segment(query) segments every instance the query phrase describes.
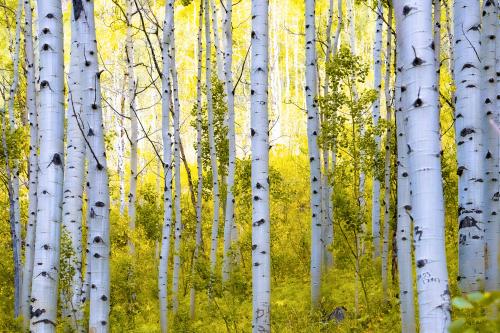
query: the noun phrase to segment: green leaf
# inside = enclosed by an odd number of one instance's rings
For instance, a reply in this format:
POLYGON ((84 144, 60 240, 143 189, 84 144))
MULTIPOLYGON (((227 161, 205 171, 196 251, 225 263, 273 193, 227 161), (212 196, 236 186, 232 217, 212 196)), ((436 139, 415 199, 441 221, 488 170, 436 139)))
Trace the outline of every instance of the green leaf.
POLYGON ((485 297, 483 293, 477 292, 473 292, 467 295, 467 299, 471 301, 471 302, 475 302, 475 303, 479 302, 485 297))
POLYGON ((461 332, 466 322, 467 321, 463 318, 459 318, 455 320, 449 325, 449 331, 450 333, 461 332))
POLYGON ((472 309, 473 307, 473 306, 470 302, 465 299, 461 297, 454 297, 452 301, 453 306, 454 306, 459 309, 472 309))

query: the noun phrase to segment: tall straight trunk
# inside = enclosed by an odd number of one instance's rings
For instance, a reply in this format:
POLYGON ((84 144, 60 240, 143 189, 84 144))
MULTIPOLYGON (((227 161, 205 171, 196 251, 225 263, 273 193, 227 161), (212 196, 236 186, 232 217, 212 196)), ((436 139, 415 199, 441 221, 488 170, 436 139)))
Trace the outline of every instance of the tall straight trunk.
POLYGON ((402 88, 403 114, 405 114, 409 173, 411 185, 411 202, 414 227, 415 260, 417 267, 417 286, 419 306, 420 332, 445 332, 450 322, 450 295, 446 262, 444 231, 444 207, 440 155, 439 111, 436 95, 435 55, 431 45, 433 40, 432 27, 432 5, 430 1, 418 0, 405 0, 395 2, 396 19, 398 24, 398 40, 402 41, 401 45, 401 63, 399 67, 403 69, 402 88))
POLYGON ((105 149, 100 83, 100 75, 97 54, 97 47, 94 14, 94 4, 92 0, 87 1, 73 0, 74 5, 79 4, 83 6, 75 6, 75 18, 79 25, 81 40, 80 46, 84 51, 85 67, 82 73, 82 96, 85 125, 85 139, 88 145, 87 153, 88 163, 88 180, 87 178, 89 220, 87 220, 90 243, 88 258, 91 270, 90 306, 89 315, 89 332, 109 332, 110 288, 109 261, 110 251, 109 218, 110 201, 106 154, 105 149))
MULTIPOLYGON (((131 147, 130 154, 130 178, 128 200, 129 231, 133 234, 135 230, 136 216, 136 203, 137 181, 137 164, 138 154, 137 150, 138 142, 138 125, 136 101, 135 97, 136 91, 136 80, 134 70, 135 63, 134 60, 134 44, 132 36, 132 17, 135 10, 134 0, 127 0, 126 19, 127 23, 125 48, 126 50, 127 77, 127 98, 130 121, 130 143, 131 147)), ((130 253, 135 253, 135 247, 132 239, 128 242, 130 253)))
MULTIPOLYGON (((17 258, 14 263, 15 267, 14 271, 15 287, 14 296, 15 302, 14 311, 15 317, 19 316, 20 311, 21 287, 22 278, 21 273, 21 247, 22 239, 21 230, 19 192, 19 177, 18 162, 16 158, 11 161, 12 165, 11 178, 7 181, 11 182, 12 192, 13 215, 11 217, 14 228, 13 239, 13 246, 18 254, 17 258)), ((19 65, 20 55, 21 33, 21 20, 23 8, 23 0, 18 0, 16 12, 16 23, 14 43, 13 66, 13 77, 12 84, 9 91, 9 104, 8 102, 10 132, 15 133, 17 126, 15 119, 15 114, 14 105, 19 86, 19 65)))
POLYGON ((454 5, 454 51, 455 59, 454 68, 456 90, 455 95, 456 104, 455 113, 455 128, 457 147, 459 202, 458 220, 459 224, 459 285, 462 292, 480 291, 484 280, 484 206, 483 201, 484 187, 484 170, 485 160, 483 142, 483 125, 484 117, 481 113, 480 75, 482 65, 478 55, 480 51, 480 10, 479 1, 473 1, 455 0, 454 5))
MULTIPOLYGON (((202 56, 203 51, 202 46, 203 5, 204 0, 200 0, 198 18, 197 52, 197 82, 196 86, 197 100, 196 126, 197 134, 196 150, 197 156, 197 175, 198 179, 197 190, 196 213, 196 225, 195 246, 192 267, 192 276, 195 276, 197 262, 199 255, 201 244, 202 220, 202 200, 203 178, 202 155, 202 92, 201 88, 202 72, 202 56)), ((191 318, 194 318, 195 310, 195 289, 193 284, 190 291, 190 314, 191 318)))
POLYGON ((253 292, 252 309, 252 332, 271 332, 270 313, 271 298, 270 281, 271 269, 270 252, 269 171, 268 80, 269 52, 268 54, 269 32, 268 26, 269 6, 268 0, 252 0, 251 66, 250 70, 251 80, 251 148, 252 158, 251 175, 252 197, 252 288, 253 292))
MULTIPOLYGON (((399 275, 399 290, 401 321, 401 329, 402 333, 416 333, 413 282, 413 269, 411 253, 412 247, 412 223, 410 213, 411 206, 410 185, 408 165, 407 142, 406 138, 405 121, 406 115, 403 106, 407 102, 402 99, 407 95, 402 93, 403 85, 403 73, 401 52, 404 47, 402 43, 406 42, 400 37, 400 21, 396 22, 396 60, 395 107, 397 142, 397 230, 396 236, 397 254, 397 263, 399 275)), ((396 2, 400 0, 393 0, 392 5, 398 10, 396 2)))
POLYGON ((321 239, 322 223, 321 218, 322 214, 321 199, 321 169, 319 149, 318 144, 319 122, 317 102, 317 73, 316 69, 317 57, 316 53, 315 24, 315 0, 307 0, 306 5, 305 18, 306 40, 305 49, 306 57, 305 70, 306 68, 305 85, 305 90, 307 113, 307 128, 308 144, 310 167, 310 204, 312 217, 311 221, 312 225, 311 231, 312 235, 311 246, 311 302, 313 309, 318 306, 321 295, 321 280, 322 246, 321 239))
POLYGON ((484 212, 486 252, 485 257, 485 290, 499 290, 500 285, 498 269, 498 230, 500 207, 499 203, 500 197, 498 178, 499 174, 499 133, 498 128, 500 121, 500 97, 498 93, 500 69, 500 50, 498 14, 499 9, 492 0, 486 0, 483 4, 483 15, 481 45, 482 66, 481 79, 481 93, 482 111, 484 118, 484 124, 485 168, 485 207, 484 212))
POLYGON ((451 73, 453 80, 454 78, 454 50, 453 41, 454 43, 452 24, 452 19, 450 11, 450 7, 447 1, 443 1, 442 5, 444 6, 445 12, 446 30, 448 42, 448 66, 451 73))
MULTIPOLYGON (((118 137, 116 145, 117 155, 117 172, 119 179, 119 210, 120 216, 123 216, 125 208, 125 176, 124 169, 125 165, 124 161, 125 145, 125 136, 124 119, 122 115, 117 115, 116 122, 116 130, 118 134, 118 137)), ((121 107, 120 110, 123 110, 124 101, 124 97, 122 97, 121 107)))
MULTIPOLYGON (((331 214, 331 188, 328 177, 330 167, 329 156, 330 147, 323 147, 322 152, 323 173, 322 176, 322 220, 323 226, 322 226, 323 258, 323 264, 325 269, 330 268, 333 264, 333 259, 332 254, 330 251, 330 246, 332 245, 333 235, 333 222, 331 214)), ((326 72, 327 64, 329 63, 331 54, 332 44, 331 32, 333 21, 334 1, 330 0, 329 5, 328 18, 326 32, 326 42, 325 65, 325 80, 323 88, 324 92, 324 97, 328 95, 328 90, 329 83, 328 76, 326 72)), ((325 121, 322 117, 320 121, 325 121)))
POLYGON ((220 197, 219 190, 219 179, 215 141, 213 118, 212 83, 211 85, 211 47, 210 24, 209 0, 205 0, 205 21, 206 59, 206 91, 207 99, 208 121, 208 130, 210 157, 212 170, 213 202, 213 217, 211 237, 210 260, 210 266, 212 274, 214 273, 217 260, 218 229, 219 219, 219 201, 220 197))
POLYGON ((163 152, 163 163, 165 184, 164 185, 164 209, 161 250, 160 249, 159 277, 158 281, 160 305, 160 316, 161 332, 166 333, 168 330, 168 300, 167 296, 168 288, 168 261, 170 249, 170 238, 172 227, 172 213, 173 209, 172 204, 172 140, 170 130, 170 106, 172 94, 170 79, 170 48, 173 25, 173 0, 168 0, 165 6, 165 17, 163 29, 162 52, 162 130, 163 152))
POLYGON ((233 239, 231 237, 236 226, 234 222, 234 210, 235 198, 233 192, 233 188, 235 180, 236 154, 235 129, 234 96, 232 74, 232 55, 233 51, 232 38, 232 0, 227 0, 225 4, 226 12, 223 25, 225 36, 224 63, 225 85, 228 111, 227 120, 228 132, 227 136, 229 145, 229 160, 227 180, 227 187, 224 234, 223 270, 222 275, 223 281, 228 281, 230 274, 232 261, 230 252, 233 239))
POLYGON ((23 326, 26 331, 29 327, 30 309, 29 311, 31 288, 31 284, 33 268, 34 252, 35 230, 37 210, 38 159, 38 115, 36 101, 36 85, 34 55, 32 21, 32 9, 30 0, 24 0, 25 22, 24 32, 25 38, 25 55, 26 77, 27 86, 26 89, 26 105, 28 113, 30 132, 29 166, 28 170, 29 176, 28 209, 28 219, 26 228, 24 262, 22 277, 21 304, 21 314, 23 317, 23 326))
POLYGON ((83 317, 83 310, 81 306, 82 275, 82 230, 83 196, 85 169, 85 159, 86 145, 82 131, 82 96, 81 75, 84 59, 83 50, 79 43, 80 32, 75 19, 75 12, 73 10, 71 20, 71 52, 70 67, 67 82, 69 88, 67 118, 67 146, 63 190, 63 218, 62 223, 63 231, 71 241, 72 255, 69 262, 73 270, 73 274, 70 293, 62 295, 63 303, 63 316, 68 317, 74 331, 80 331, 83 317))
MULTIPOLYGON (((440 53, 441 55, 441 0, 433 0, 434 15, 433 19, 434 33, 433 41, 436 61, 436 81, 437 85, 436 88, 439 93, 440 89, 440 76, 441 58, 440 53)), ((438 93, 438 104, 440 107, 440 98, 438 93)))
POLYGON ((174 263, 172 281, 172 293, 173 313, 177 313, 178 303, 178 299, 179 277, 181 261, 180 251, 182 227, 181 194, 182 196, 180 175, 181 171, 180 146, 181 145, 180 136, 180 107, 178 78, 176 66, 175 43, 175 34, 174 21, 172 18, 171 48, 170 51, 172 83, 173 97, 173 108, 174 112, 173 116, 174 124, 174 165, 175 175, 174 179, 175 183, 175 221, 174 244, 174 263))
POLYGON ((57 290, 59 274, 60 228, 62 219, 64 140, 64 92, 63 27, 61 2, 54 0, 38 1, 38 34, 40 58, 40 79, 39 132, 40 144, 38 189, 37 194, 38 199, 36 233, 31 298, 31 317, 30 328, 31 332, 55 332, 58 294, 57 290))
POLYGON ((392 64, 391 60, 392 54, 392 28, 393 10, 392 6, 389 6, 388 13, 386 36, 387 40, 386 44, 385 69, 384 87, 386 112, 386 120, 387 128, 386 132, 385 149, 384 188, 385 186, 384 203, 384 216, 383 235, 382 258, 382 270, 381 274, 382 278, 383 296, 387 299, 387 280, 388 265, 389 239, 391 209, 390 205, 391 183, 391 149, 390 151, 392 136, 391 132, 392 118, 391 93, 391 72, 392 64))
MULTIPOLYGON (((380 107, 382 68, 382 58, 381 60, 382 49, 383 9, 382 0, 378 0, 376 12, 377 17, 375 23, 375 38, 373 51, 374 71, 374 88, 377 92, 377 98, 372 106, 372 121, 375 128, 378 124, 380 117, 380 107)), ((380 243, 381 219, 380 212, 381 208, 380 199, 380 188, 381 186, 378 171, 376 170, 373 178, 372 197, 372 234, 374 251, 373 252, 373 257, 376 258, 380 256, 380 243)), ((376 149, 376 155, 380 150, 380 143, 381 139, 379 135, 375 135, 376 149)), ((389 34, 387 38, 391 38, 389 34)))
MULTIPOLYGON (((224 51, 221 46, 219 35, 219 30, 218 9, 217 5, 214 0, 210 0, 210 5, 212 12, 212 27, 214 35, 214 40, 213 42, 215 50, 216 60, 217 78, 221 81, 225 79, 224 58, 223 60, 224 55, 224 51)), ((207 7, 208 9, 208 4, 207 7)))

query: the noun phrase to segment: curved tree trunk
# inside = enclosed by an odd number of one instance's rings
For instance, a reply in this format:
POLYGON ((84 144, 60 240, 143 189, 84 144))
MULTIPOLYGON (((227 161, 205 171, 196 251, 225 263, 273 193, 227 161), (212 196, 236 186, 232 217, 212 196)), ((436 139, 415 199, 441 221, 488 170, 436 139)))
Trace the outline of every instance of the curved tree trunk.
POLYGON ((418 0, 396 1, 395 9, 398 26, 398 40, 404 41, 401 46, 401 62, 400 66, 403 70, 402 86, 406 89, 402 92, 403 112, 406 116, 407 149, 409 157, 409 172, 412 190, 411 202, 414 227, 415 261, 417 265, 417 285, 419 305, 420 332, 445 332, 450 322, 450 295, 446 262, 444 234, 444 206, 440 157, 440 145, 439 112, 435 87, 436 83, 434 50, 430 47, 433 39, 432 26, 432 5, 430 1, 418 0))
POLYGON ((22 278, 23 278, 21 294, 21 314, 23 317, 23 326, 26 331, 29 327, 30 313, 31 283, 33 270, 35 234, 37 211, 38 160, 38 115, 36 101, 36 86, 33 39, 32 18, 32 9, 30 0, 24 0, 25 22, 25 26, 24 30, 25 38, 25 52, 26 78, 27 83, 26 92, 26 105, 28 113, 30 132, 29 167, 28 218, 26 229, 24 263, 22 278))
POLYGON ((480 49, 480 12, 479 1, 456 0, 454 4, 454 53, 455 57, 454 70, 456 91, 455 126, 457 146, 459 205, 459 285, 462 292, 480 291, 484 279, 484 222, 483 218, 484 170, 483 124, 484 118, 481 113, 480 92, 480 75, 482 65, 478 56, 480 49))
MULTIPOLYGON (((380 112, 381 80, 382 61, 381 57, 382 51, 382 39, 383 17, 383 9, 382 0, 378 0, 376 12, 377 17, 375 27, 375 38, 373 51, 374 71, 374 88, 377 92, 377 98, 373 104, 372 109, 372 118, 373 126, 377 127, 380 117, 380 112)), ((380 242, 381 220, 380 211, 381 207, 380 200, 380 182, 378 170, 374 170, 372 194, 372 234, 374 251, 373 252, 373 257, 376 258, 380 256, 380 242)), ((380 150, 380 136, 375 136, 376 146, 376 155, 380 150)))
POLYGON ((64 135, 64 90, 63 45, 63 27, 61 2, 54 0, 38 1, 38 34, 40 58, 40 96, 39 129, 40 141, 39 170, 39 178, 37 194, 38 200, 34 261, 31 297, 31 309, 32 315, 30 325, 31 332, 55 332, 58 293, 57 289, 59 266, 60 236, 60 229, 62 218, 64 135))
POLYGON ((269 169, 268 104, 268 71, 269 57, 268 53, 269 33, 268 26, 269 4, 267 0, 252 0, 251 66, 250 70, 251 80, 251 148, 252 156, 251 181, 253 202, 252 209, 252 282, 253 295, 252 329, 254 333, 271 331, 270 315, 271 295, 270 285, 270 224, 269 201, 269 169))
POLYGON ((170 56, 169 52, 170 48, 173 25, 173 0, 168 0, 165 6, 165 19, 163 28, 162 53, 162 130, 163 152, 163 163, 165 183, 164 186, 164 209, 161 250, 160 249, 159 277, 158 284, 159 288, 161 333, 168 333, 168 300, 167 296, 168 288, 168 262, 170 246, 170 238, 172 227, 172 142, 170 130, 170 106, 172 95, 170 80, 170 56))
POLYGON ((85 129, 85 139, 87 143, 88 173, 87 187, 89 216, 88 225, 90 246, 88 256, 91 272, 90 304, 89 317, 89 332, 109 332, 110 290, 109 259, 110 253, 109 220, 110 198, 105 147, 100 85, 100 75, 97 54, 97 48, 93 1, 73 0, 75 9, 79 8, 75 3, 80 2, 82 10, 79 14, 75 13, 75 17, 79 25, 81 36, 81 46, 84 52, 85 68, 82 73, 82 95, 85 129))

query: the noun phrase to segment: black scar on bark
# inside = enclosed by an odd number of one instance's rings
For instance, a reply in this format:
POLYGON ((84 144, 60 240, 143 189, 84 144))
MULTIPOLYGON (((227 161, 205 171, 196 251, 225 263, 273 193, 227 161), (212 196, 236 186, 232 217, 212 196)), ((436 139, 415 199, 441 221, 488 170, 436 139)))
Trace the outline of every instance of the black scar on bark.
POLYGON ((253 223, 253 226, 259 226, 265 223, 265 221, 263 218, 253 223))
POLYGON ((475 130, 471 128, 465 128, 461 130, 460 134, 463 138, 464 137, 473 133, 475 133, 475 130))
POLYGON ((423 268, 426 264, 429 261, 426 259, 421 259, 417 261, 417 267, 419 268, 423 268))
POLYGON ((82 0, 73 0, 73 4, 74 16, 75 20, 78 20, 82 11, 83 11, 83 7, 82 0))
POLYGON ((469 216, 465 216, 459 223, 459 229, 467 228, 471 227, 475 227, 479 230, 481 230, 481 229, 478 225, 478 221, 476 221, 473 217, 469 216))
POLYGON ((414 229, 415 233, 416 236, 417 234, 418 238, 418 239, 420 242, 423 232, 417 225, 414 229))
POLYGON ((462 176, 463 173, 466 168, 465 166, 460 166, 459 168, 458 166, 457 173, 458 176, 462 176))

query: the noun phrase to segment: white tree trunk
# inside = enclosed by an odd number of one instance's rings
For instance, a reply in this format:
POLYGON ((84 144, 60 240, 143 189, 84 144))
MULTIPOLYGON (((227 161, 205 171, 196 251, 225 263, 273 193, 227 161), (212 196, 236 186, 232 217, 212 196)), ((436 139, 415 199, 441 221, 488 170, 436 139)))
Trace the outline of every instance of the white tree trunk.
POLYGON ((315 0, 306 0, 305 20, 306 42, 306 64, 305 91, 307 111, 307 128, 308 144, 310 167, 310 204, 312 217, 311 221, 312 225, 311 230, 312 235, 311 246, 311 302, 313 309, 318 306, 321 295, 321 282, 322 244, 321 239, 322 223, 321 218, 322 214, 321 199, 321 169, 319 149, 317 140, 319 131, 319 123, 317 101, 317 76, 316 65, 317 61, 315 32, 315 0))
POLYGON ((486 247, 485 260, 485 289, 489 291, 500 289, 498 266, 499 228, 499 219, 500 209, 499 202, 500 198, 498 178, 499 174, 499 163, 500 133, 499 129, 500 119, 500 89, 500 82, 498 76, 500 72, 500 40, 498 14, 499 9, 493 1, 484 1, 481 46, 482 65, 481 100, 483 107, 482 112, 484 116, 485 165, 485 206, 484 213, 486 247))
POLYGON ((480 92, 480 74, 482 65, 478 56, 480 49, 480 12, 479 1, 472 1, 456 0, 454 4, 454 32, 455 44, 454 53, 455 57, 454 70, 456 90, 455 95, 456 104, 455 113, 455 124, 457 148, 459 201, 459 210, 458 214, 459 226, 459 286, 463 292, 480 291, 484 278, 484 221, 483 216, 484 168, 483 125, 484 117, 481 113, 480 92))
POLYGON ((225 80, 224 69, 224 62, 223 58, 224 56, 224 52, 221 46, 219 35, 218 7, 214 0, 210 0, 210 4, 212 12, 212 27, 214 34, 214 42, 213 42, 215 50, 216 60, 217 78, 221 81, 225 80))
POLYGON ((63 316, 68 317, 74 331, 80 331, 83 317, 83 310, 81 306, 82 276, 82 233, 83 195, 85 171, 85 159, 86 145, 83 135, 82 116, 82 96, 81 73, 83 69, 84 58, 83 51, 79 41, 80 33, 75 17, 74 11, 72 11, 71 24, 71 52, 70 67, 67 81, 68 89, 67 132, 67 145, 63 192, 63 218, 62 222, 63 230, 71 241, 73 255, 69 262, 74 270, 71 293, 62 295, 63 303, 63 316))
MULTIPOLYGON (((203 179, 202 156, 202 92, 201 88, 202 72, 202 55, 203 51, 202 46, 203 5, 204 0, 200 0, 198 23, 197 48, 197 82, 196 86, 197 100, 197 111, 196 118, 197 140, 196 146, 197 158, 197 175, 198 179, 197 190, 196 213, 196 226, 195 245, 192 269, 192 276, 195 277, 195 270, 200 251, 202 226, 202 199, 203 179)), ((191 318, 194 318, 195 310, 195 289, 192 284, 190 292, 190 314, 191 318)))
POLYGON ((159 278, 158 282, 159 288, 160 310, 160 321, 162 333, 168 332, 168 300, 167 296, 168 288, 168 261, 170 249, 170 238, 172 227, 172 213, 173 209, 172 204, 172 140, 170 130, 170 106, 172 94, 170 79, 170 69, 171 65, 169 52, 173 33, 173 0, 168 0, 165 6, 165 17, 163 29, 162 52, 162 130, 164 174, 165 181, 164 188, 164 215, 162 233, 162 238, 159 267, 159 278))
POLYGON ((392 54, 392 21, 393 15, 391 6, 389 5, 387 22, 390 22, 387 26, 386 35, 387 40, 386 45, 385 68, 384 86, 386 110, 386 120, 387 128, 386 132, 385 149, 384 188, 385 186, 384 203, 384 216, 383 235, 382 258, 382 270, 381 274, 382 278, 382 285, 384 298, 387 299, 387 278, 389 243, 390 219, 391 211, 390 206, 391 182, 391 153, 390 146, 392 138, 391 129, 392 124, 391 87, 391 72, 392 64, 391 60, 392 54))
POLYGON ((38 198, 35 248, 31 298, 31 332, 55 332, 56 327, 58 294, 57 289, 59 265, 60 239, 60 229, 62 218, 64 140, 64 90, 63 45, 63 27, 61 2, 54 0, 38 1, 38 34, 40 58, 40 93, 39 132, 40 144, 38 188, 37 193, 38 198))
POLYGON ((407 148, 409 160, 409 172, 412 189, 411 200, 414 229, 415 261, 417 265, 417 285, 419 305, 420 332, 445 332, 450 322, 450 295, 446 262, 444 235, 444 208, 440 156, 440 143, 439 112, 436 95, 435 54, 430 46, 433 40, 432 27, 432 5, 431 1, 415 0, 405 0, 395 2, 395 9, 398 26, 398 40, 404 41, 402 45, 400 66, 403 70, 402 86, 406 89, 402 92, 403 112, 406 116, 407 128, 407 148))
MULTIPOLYGON (((395 109, 397 140, 397 234, 396 238, 397 250, 397 260, 399 275, 399 290, 401 321, 401 333, 416 333, 414 300, 413 281, 413 267, 411 254, 412 236, 412 223, 410 213, 411 205, 410 186, 408 164, 407 145, 405 123, 406 114, 404 112, 403 106, 406 102, 401 99, 407 95, 402 93, 403 73, 401 53, 405 41, 401 38, 396 38, 397 45, 396 47, 397 65, 395 95, 395 109)), ((397 36, 400 36, 399 22, 397 22, 396 27, 397 36)), ((397 9, 397 0, 393 0, 393 6, 397 9)))
POLYGON ((181 143, 180 134, 180 107, 178 79, 176 65, 175 36, 174 19, 172 19, 171 47, 170 52, 172 82, 173 98, 173 105, 174 113, 173 117, 174 123, 174 165, 175 175, 174 179, 175 183, 175 221, 174 244, 174 263, 172 281, 172 295, 173 313, 176 314, 178 307, 178 298, 179 278, 181 261, 180 250, 182 228, 181 195, 182 195, 180 178, 181 170, 180 147, 181 143))
POLYGON ((229 151, 229 160, 227 180, 227 191, 225 212, 224 239, 223 267, 222 276, 223 281, 227 281, 230 275, 232 260, 230 252, 233 239, 231 236, 234 232, 236 226, 234 222, 234 208, 235 200, 233 192, 233 188, 235 179, 236 155, 235 128, 234 97, 232 74, 232 22, 232 0, 227 0, 225 4, 226 14, 224 19, 225 47, 224 63, 225 85, 227 100, 228 114, 227 118, 229 151))
POLYGON ((268 26, 269 4, 267 0, 252 0, 251 66, 250 70, 251 80, 251 146, 252 158, 251 179, 253 203, 252 208, 252 276, 253 301, 252 324, 252 332, 271 332, 270 316, 271 295, 270 284, 270 224, 269 201, 269 157, 268 116, 268 70, 269 58, 268 51, 269 33, 268 26))
MULTIPOLYGON (((136 9, 133 0, 127 0, 126 18, 127 22, 126 39, 125 47, 126 51, 127 75, 127 100, 130 119, 131 123, 130 138, 131 147, 130 154, 130 178, 128 200, 129 231, 133 234, 135 230, 136 214, 136 201, 137 179, 137 162, 138 154, 137 150, 138 140, 138 122, 136 110, 137 110, 135 98, 136 80, 134 70, 134 44, 132 36, 132 18, 133 14, 136 9)), ((129 239, 128 243, 130 252, 133 254, 135 251, 135 247, 132 239, 129 239)))
POLYGON ((88 165, 88 178, 87 182, 89 218, 87 222, 90 239, 90 246, 88 254, 88 258, 91 270, 90 306, 89 315, 89 332, 109 332, 110 291, 109 258, 110 254, 109 231, 109 211, 110 207, 109 188, 105 148, 100 85, 100 75, 97 54, 97 47, 94 14, 94 1, 73 0, 74 8, 78 9, 77 3, 83 4, 82 9, 78 16, 75 11, 75 17, 79 25, 81 40, 80 46, 84 51, 85 67, 82 73, 82 95, 85 129, 85 137, 88 147, 87 151, 88 165))
POLYGON ((36 85, 34 55, 32 20, 32 9, 30 0, 24 1, 25 21, 25 26, 24 30, 25 38, 25 54, 26 76, 27 85, 26 90, 26 105, 28 113, 30 132, 29 175, 28 214, 28 219, 26 228, 24 262, 22 278, 23 278, 21 294, 21 314, 23 317, 23 326, 26 331, 29 327, 30 313, 31 284, 33 269, 34 252, 35 230, 37 210, 38 159, 38 115, 36 101, 36 85))
MULTIPOLYGON (((382 39, 383 17, 383 9, 382 0, 378 0, 377 3, 376 13, 377 17, 375 25, 375 38, 373 51, 374 71, 374 88, 377 92, 377 98, 372 106, 372 118, 373 126, 377 127, 380 117, 381 79, 382 61, 381 57, 382 51, 382 39)), ((375 174, 373 178, 372 197, 372 223, 373 253, 373 257, 376 258, 380 256, 380 243, 381 219, 380 212, 381 208, 380 199, 380 180, 378 176, 378 172, 375 169, 375 174)), ((380 150, 380 136, 376 135, 375 137, 376 145, 376 155, 380 150)))
POLYGON ((434 37, 433 41, 436 60, 435 65, 436 63, 436 81, 437 85, 436 88, 438 92, 438 104, 440 107, 440 97, 439 93, 440 89, 440 78, 441 56, 440 57, 441 49, 441 0, 433 0, 434 16, 433 22, 434 30, 434 37))
POLYGON ((210 157, 212 170, 213 202, 213 217, 211 237, 210 260, 210 265, 212 274, 214 273, 217 260, 218 228, 219 220, 219 204, 220 196, 219 192, 217 156, 215 144, 215 140, 213 118, 212 88, 211 79, 211 47, 210 24, 210 17, 208 0, 205 0, 205 25, 206 47, 206 88, 208 117, 208 132, 210 152, 210 157))

